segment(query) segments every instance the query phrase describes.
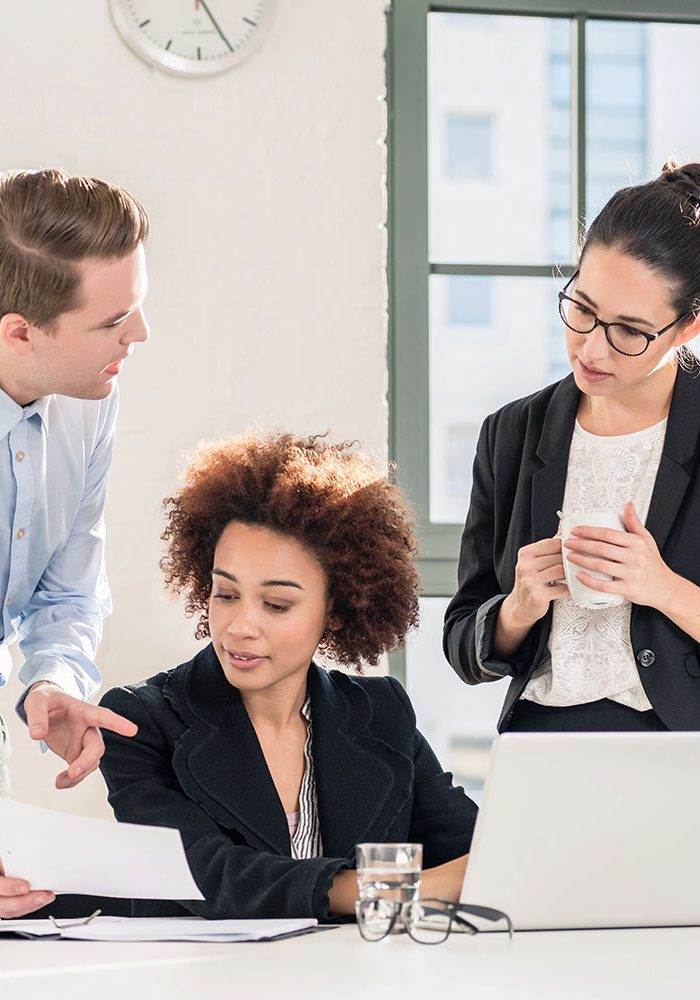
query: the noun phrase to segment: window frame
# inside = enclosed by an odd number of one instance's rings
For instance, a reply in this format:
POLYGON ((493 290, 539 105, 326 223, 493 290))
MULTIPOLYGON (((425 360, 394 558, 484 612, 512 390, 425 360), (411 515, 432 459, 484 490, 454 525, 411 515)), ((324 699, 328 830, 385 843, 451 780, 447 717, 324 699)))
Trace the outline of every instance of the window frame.
MULTIPOLYGON (((552 262, 546 265, 430 264, 428 230, 428 85, 427 40, 428 16, 431 12, 522 16, 567 17, 572 19, 572 83, 571 94, 572 188, 571 207, 572 233, 577 220, 585 219, 586 163, 586 132, 585 23, 590 19, 700 24, 698 0, 529 0, 519 3, 512 0, 440 0, 393 0, 387 11, 387 39, 386 62, 388 118, 387 137, 387 211, 388 221, 387 276, 388 281, 389 455, 399 468, 398 480, 415 508, 421 556, 418 561, 423 597, 450 597, 454 593, 462 524, 430 523, 429 279, 432 274, 461 275, 551 277, 556 265, 565 276, 574 272, 573 262, 552 262)), ((391 672, 405 680, 405 656, 402 651, 391 657, 391 672)), ((465 514, 469 498, 465 496, 465 514)))

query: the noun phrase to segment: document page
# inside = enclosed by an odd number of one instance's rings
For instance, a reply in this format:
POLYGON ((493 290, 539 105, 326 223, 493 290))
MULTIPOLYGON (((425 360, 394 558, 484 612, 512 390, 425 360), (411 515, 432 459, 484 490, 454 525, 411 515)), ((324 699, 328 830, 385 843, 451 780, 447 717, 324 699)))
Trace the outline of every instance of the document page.
POLYGON ((25 804, 0 797, 0 860, 7 876, 26 879, 33 889, 51 890, 56 893, 76 893, 123 898, 198 900, 204 899, 190 872, 179 832, 175 829, 127 824, 76 816, 25 804))
POLYGON ((122 942, 188 941, 222 943, 270 940, 305 933, 316 928, 318 922, 313 918, 241 920, 207 920, 200 918, 144 918, 98 917, 86 923, 75 921, 25 920, 0 920, 0 933, 15 933, 30 937, 58 937, 62 939, 122 942))

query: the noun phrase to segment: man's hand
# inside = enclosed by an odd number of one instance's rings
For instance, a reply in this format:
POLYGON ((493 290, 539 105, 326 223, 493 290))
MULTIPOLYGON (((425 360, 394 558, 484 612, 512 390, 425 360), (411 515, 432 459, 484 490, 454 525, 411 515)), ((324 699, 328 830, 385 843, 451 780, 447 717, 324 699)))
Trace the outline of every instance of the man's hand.
POLYGON ((49 891, 31 891, 28 883, 21 879, 5 877, 3 868, 0 863, 0 919, 13 919, 20 918, 41 908, 56 899, 54 893, 49 891))
POLYGON ((92 705, 65 694, 58 686, 46 681, 39 681, 31 688, 23 703, 30 735, 33 740, 44 740, 51 750, 67 762, 70 766, 57 776, 55 784, 58 789, 74 787, 97 768, 105 750, 104 743, 98 727, 104 728, 126 737, 133 737, 137 732, 137 725, 108 709, 92 705))

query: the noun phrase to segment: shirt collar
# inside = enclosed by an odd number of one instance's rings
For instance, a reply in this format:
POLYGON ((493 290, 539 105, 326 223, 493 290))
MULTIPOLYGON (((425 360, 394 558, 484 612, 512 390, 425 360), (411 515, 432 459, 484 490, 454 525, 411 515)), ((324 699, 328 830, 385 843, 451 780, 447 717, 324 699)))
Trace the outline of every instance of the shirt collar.
POLYGON ((49 411, 52 395, 41 397, 24 408, 14 401, 4 390, 0 389, 0 438, 4 437, 23 419, 38 414, 44 425, 48 431, 49 411))

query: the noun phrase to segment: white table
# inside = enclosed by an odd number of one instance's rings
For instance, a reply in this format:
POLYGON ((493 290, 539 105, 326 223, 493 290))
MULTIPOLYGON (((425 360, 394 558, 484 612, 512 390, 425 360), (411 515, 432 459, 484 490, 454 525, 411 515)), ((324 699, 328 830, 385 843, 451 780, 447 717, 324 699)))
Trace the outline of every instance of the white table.
POLYGON ((284 941, 254 944, 114 944, 0 939, 0 997, 7 1000, 139 1000, 152 997, 161 1000, 250 998, 256 1000, 299 998, 338 1000, 414 1000, 511 1000, 653 1000, 697 997, 700 991, 700 928, 685 928, 560 932, 519 932, 510 943, 505 934, 484 934, 474 938, 460 936, 438 946, 420 946, 403 935, 373 945, 362 941, 355 926, 346 927, 284 941))

